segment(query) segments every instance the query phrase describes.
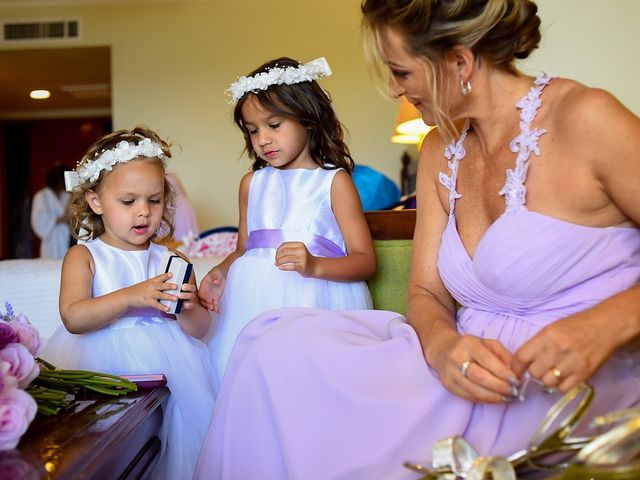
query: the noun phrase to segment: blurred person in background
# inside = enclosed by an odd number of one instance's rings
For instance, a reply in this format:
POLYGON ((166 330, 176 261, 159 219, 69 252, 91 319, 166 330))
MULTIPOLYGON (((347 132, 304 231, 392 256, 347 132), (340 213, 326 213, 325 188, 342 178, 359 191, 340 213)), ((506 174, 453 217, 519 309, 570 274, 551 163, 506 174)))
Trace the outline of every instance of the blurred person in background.
POLYGON ((32 204, 31 213, 31 226, 35 234, 40 240, 40 258, 62 259, 69 248, 71 239, 67 208, 71 193, 65 192, 64 172, 66 168, 60 164, 56 164, 48 170, 46 177, 46 186, 35 193, 32 204))
POLYGON ((174 195, 173 205, 175 209, 174 214, 174 239, 181 242, 185 237, 190 238, 199 234, 200 232, 195 211, 189 200, 186 192, 178 176, 173 172, 168 172, 166 176, 174 195))

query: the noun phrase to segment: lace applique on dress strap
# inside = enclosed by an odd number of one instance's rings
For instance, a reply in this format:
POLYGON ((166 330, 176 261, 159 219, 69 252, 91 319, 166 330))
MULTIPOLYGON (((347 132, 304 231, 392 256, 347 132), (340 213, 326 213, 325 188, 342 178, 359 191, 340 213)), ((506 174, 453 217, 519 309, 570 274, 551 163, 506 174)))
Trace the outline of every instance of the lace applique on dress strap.
POLYGON ((439 172, 439 181, 449 192, 449 203, 450 209, 449 218, 451 219, 454 214, 455 208, 455 200, 462 197, 456 190, 457 176, 459 161, 464 158, 466 152, 464 148, 464 141, 471 125, 468 120, 465 124, 460 137, 457 141, 453 141, 445 148, 444 153, 445 156, 448 160, 448 166, 451 171, 451 175, 447 175, 443 172, 439 172))
POLYGON ((540 151, 537 140, 548 130, 538 128, 531 130, 530 125, 534 119, 541 104, 541 94, 543 89, 551 81, 551 77, 543 73, 536 78, 535 85, 515 106, 521 110, 520 117, 520 133, 511 141, 510 150, 514 153, 518 153, 515 164, 515 169, 507 169, 506 174, 506 182, 498 194, 505 195, 506 208, 504 213, 515 211, 526 210, 526 191, 525 182, 529 164, 531 151, 540 156, 540 151))

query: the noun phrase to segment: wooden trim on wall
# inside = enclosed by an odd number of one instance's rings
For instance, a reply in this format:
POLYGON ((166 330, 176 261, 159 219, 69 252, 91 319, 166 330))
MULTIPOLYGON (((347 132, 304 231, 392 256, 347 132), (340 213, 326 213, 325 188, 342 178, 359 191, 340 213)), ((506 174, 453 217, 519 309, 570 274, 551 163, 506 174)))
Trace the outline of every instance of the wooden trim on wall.
POLYGON ((416 220, 416 209, 407 209, 405 210, 385 210, 369 211, 365 212, 365 217, 374 240, 392 240, 413 239, 416 220))

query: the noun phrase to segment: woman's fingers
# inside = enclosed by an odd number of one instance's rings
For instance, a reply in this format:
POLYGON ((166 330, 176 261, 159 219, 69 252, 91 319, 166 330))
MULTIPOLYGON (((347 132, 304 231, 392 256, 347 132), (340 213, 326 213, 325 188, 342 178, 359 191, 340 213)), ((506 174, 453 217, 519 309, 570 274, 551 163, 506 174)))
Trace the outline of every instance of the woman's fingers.
MULTIPOLYGON (((476 390, 476 387, 481 389, 481 391, 491 393, 492 401, 504 401, 509 398, 515 398, 517 395, 517 387, 513 384, 506 380, 497 376, 490 370, 481 364, 474 361, 471 361, 464 377, 460 371, 461 378, 459 382, 462 387, 472 391, 476 390)), ((483 402, 485 397, 483 393, 483 402)))
POLYGON ((474 402, 491 403, 503 403, 514 400, 514 397, 497 393, 495 390, 486 388, 482 385, 475 383, 471 380, 466 380, 466 384, 461 391, 460 396, 474 402))
POLYGON ((515 386, 517 380, 514 373, 510 368, 511 354, 496 340, 486 340, 470 335, 464 335, 457 340, 455 345, 445 354, 449 357, 445 381, 453 392, 473 401, 494 402, 504 402, 516 397, 517 392, 515 386))
POLYGON ((565 393, 576 385, 588 379, 591 375, 594 369, 590 365, 587 358, 576 353, 562 356, 550 354, 542 356, 534 361, 529 367, 532 377, 539 379, 544 385, 554 388, 558 388, 561 392, 565 393))
POLYGON ((506 380, 495 375, 492 371, 481 365, 472 361, 467 369, 465 378, 472 388, 477 387, 492 394, 493 401, 504 401, 508 397, 515 398, 517 395, 517 388, 506 380))
POLYGON ((518 383, 518 378, 515 372, 510 366, 514 359, 513 354, 506 349, 499 341, 491 339, 483 339, 482 341, 492 355, 485 355, 485 363, 483 363, 495 376, 504 380, 510 384, 514 384, 518 383))
POLYGON ((450 390, 457 395, 470 401, 476 402, 495 403, 503 403, 512 399, 511 391, 504 392, 505 386, 478 364, 472 361, 467 364, 464 369, 461 367, 458 377, 450 390))

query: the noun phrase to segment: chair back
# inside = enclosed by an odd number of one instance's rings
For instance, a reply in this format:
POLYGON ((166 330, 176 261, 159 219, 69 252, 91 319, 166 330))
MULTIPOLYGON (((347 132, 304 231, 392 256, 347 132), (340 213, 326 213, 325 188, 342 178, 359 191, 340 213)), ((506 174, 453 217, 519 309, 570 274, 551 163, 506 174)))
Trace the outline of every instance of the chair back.
POLYGON ((367 282, 372 298, 374 310, 388 310, 407 315, 407 292, 412 250, 412 242, 416 219, 416 210, 410 210, 397 210, 371 211, 365 212, 365 217, 373 238, 377 259, 377 270, 375 276, 367 282))

